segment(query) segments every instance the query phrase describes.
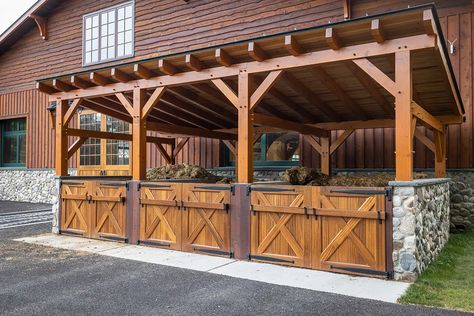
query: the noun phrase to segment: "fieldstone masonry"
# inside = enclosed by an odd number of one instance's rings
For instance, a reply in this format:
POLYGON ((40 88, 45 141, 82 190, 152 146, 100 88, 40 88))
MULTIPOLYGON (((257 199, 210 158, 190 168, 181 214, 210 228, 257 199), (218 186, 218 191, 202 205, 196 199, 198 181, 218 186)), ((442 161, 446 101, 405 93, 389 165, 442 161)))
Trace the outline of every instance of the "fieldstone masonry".
POLYGON ((450 226, 449 216, 450 208, 449 179, 425 179, 406 182, 389 182, 393 189, 393 258, 394 276, 395 280, 414 281, 438 255, 448 239, 450 226))
POLYGON ((54 188, 55 184, 55 175, 54 170, 50 169, 4 169, 0 171, 0 200, 18 201, 22 202, 43 203, 51 204, 54 199, 55 192, 54 188))

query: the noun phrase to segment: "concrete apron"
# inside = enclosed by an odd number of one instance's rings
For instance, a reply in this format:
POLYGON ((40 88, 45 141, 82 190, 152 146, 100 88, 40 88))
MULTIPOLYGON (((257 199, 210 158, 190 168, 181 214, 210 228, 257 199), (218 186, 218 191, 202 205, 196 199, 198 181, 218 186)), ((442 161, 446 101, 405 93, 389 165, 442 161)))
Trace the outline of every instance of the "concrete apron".
POLYGON ((45 234, 37 236, 15 239, 18 241, 57 248, 86 252, 113 257, 198 271, 263 282, 273 284, 331 293, 395 303, 400 296, 404 293, 410 284, 400 282, 339 274, 335 273, 283 266, 263 263, 240 261, 233 259, 190 253, 126 244, 108 241, 100 241, 68 236, 51 234, 45 234))

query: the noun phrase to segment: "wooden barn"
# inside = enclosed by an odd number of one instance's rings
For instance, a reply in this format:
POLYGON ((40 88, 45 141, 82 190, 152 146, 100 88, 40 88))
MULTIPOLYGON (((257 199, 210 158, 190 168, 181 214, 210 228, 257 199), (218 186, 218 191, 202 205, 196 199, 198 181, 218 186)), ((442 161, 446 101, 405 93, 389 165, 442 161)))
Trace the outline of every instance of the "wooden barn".
POLYGON ((472 83, 474 6, 471 1, 435 1, 435 5, 416 1, 324 0, 260 1, 40 0, 0 37, 0 174, 13 183, 22 183, 27 176, 55 169, 57 193, 55 201, 56 221, 53 228, 56 232, 98 238, 317 269, 412 280, 428 263, 413 249, 405 247, 404 240, 413 237, 428 252, 440 252, 449 231, 449 194, 446 169, 472 168, 474 155, 472 116, 473 87, 472 83), (282 170, 297 165, 319 168, 323 174, 331 174, 331 169, 395 169, 397 181, 386 187, 370 188, 266 185, 254 183, 254 170, 282 170), (146 181, 146 168, 179 163, 195 164, 210 169, 235 170, 237 184, 215 184, 184 181, 146 181), (406 206, 413 197, 415 212, 431 212, 438 221, 422 224, 439 235, 436 249, 425 243, 405 217, 393 219, 392 209, 406 206), (413 181, 413 169, 434 169, 435 179, 413 181), (442 209, 418 202, 435 194, 442 209))

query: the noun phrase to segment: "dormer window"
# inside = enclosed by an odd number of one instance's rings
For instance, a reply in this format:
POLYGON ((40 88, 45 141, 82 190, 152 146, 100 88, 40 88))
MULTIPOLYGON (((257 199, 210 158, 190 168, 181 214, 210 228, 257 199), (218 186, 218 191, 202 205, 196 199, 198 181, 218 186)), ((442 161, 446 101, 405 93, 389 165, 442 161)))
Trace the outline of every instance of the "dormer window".
POLYGON ((132 1, 96 12, 91 14, 85 15, 83 19, 83 65, 85 66, 126 58, 134 56, 134 3, 132 1))

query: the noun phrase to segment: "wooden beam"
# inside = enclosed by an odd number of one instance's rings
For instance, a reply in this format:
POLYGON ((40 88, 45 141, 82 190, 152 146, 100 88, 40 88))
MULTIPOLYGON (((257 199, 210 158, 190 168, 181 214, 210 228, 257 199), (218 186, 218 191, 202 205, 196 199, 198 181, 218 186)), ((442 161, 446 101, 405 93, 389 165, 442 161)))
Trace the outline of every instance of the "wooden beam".
POLYGON ((105 139, 121 140, 126 141, 131 141, 132 139, 132 135, 130 134, 121 133, 107 132, 91 130, 80 129, 74 128, 68 128, 66 131, 67 136, 82 137, 92 138, 105 139))
POLYGON ((373 99, 377 102, 384 112, 388 114, 393 118, 394 116, 394 105, 389 103, 387 100, 373 83, 370 77, 363 71, 351 61, 345 63, 352 74, 362 85, 370 94, 373 99))
POLYGON ((321 153, 321 173, 326 175, 330 175, 331 173, 331 156, 330 152, 331 140, 330 135, 324 137, 320 137, 321 153))
POLYGON ((54 93, 50 96, 50 100, 54 101, 59 98, 71 99, 81 97, 85 98, 102 96, 119 92, 131 91, 135 85, 144 89, 155 88, 159 86, 177 86, 202 82, 209 80, 236 76, 240 73, 240 69, 246 69, 246 72, 250 74, 268 72, 276 70, 280 70, 298 68, 307 66, 354 59, 363 57, 365 58, 393 53, 395 52, 424 49, 436 46, 436 37, 424 35, 417 35, 398 39, 388 40, 382 45, 375 43, 368 43, 349 46, 336 52, 330 49, 299 55, 301 56, 286 56, 273 58, 268 60, 264 63, 255 61, 236 64, 231 67, 221 67, 209 68, 199 72, 192 71, 180 73, 180 76, 162 76, 145 80, 143 79, 127 83, 117 83, 111 84, 105 87, 93 87, 83 90, 76 90, 65 93, 61 92, 54 93))
POLYGON ((413 180, 413 150, 412 113, 411 107, 412 99, 412 77, 410 51, 400 52, 395 53, 395 78, 397 78, 397 89, 399 93, 395 95, 395 130, 396 172, 396 181, 409 181, 413 180))
POLYGON ((160 59, 158 63, 158 67, 161 72, 171 76, 175 75, 178 71, 176 67, 168 61, 163 59, 160 59))
POLYGON ((434 131, 435 159, 435 177, 440 178, 446 178, 446 129, 442 132, 434 131))
POLYGON ((73 117, 76 111, 81 104, 83 100, 84 99, 79 98, 74 100, 67 110, 64 116, 63 122, 63 126, 66 127, 67 127, 70 121, 73 117))
POLYGON ((376 42, 380 44, 384 42, 385 40, 385 36, 382 28, 380 24, 380 20, 379 19, 375 19, 371 21, 371 32, 372 36, 376 42))
POLYGON ((303 52, 302 48, 301 47, 293 35, 286 35, 285 38, 285 46, 287 50, 290 54, 294 56, 298 56, 302 54, 303 52))
POLYGON ((141 117, 142 119, 146 119, 151 112, 152 110, 160 100, 161 96, 165 93, 166 89, 166 87, 159 87, 155 89, 155 90, 147 101, 143 108, 141 113, 141 117))
POLYGON ((292 75, 288 73, 284 73, 283 77, 288 85, 293 90, 306 100, 310 105, 315 107, 327 117, 332 120, 341 120, 340 115, 336 113, 336 112, 326 105, 325 105, 323 101, 307 87, 298 80, 292 75))
POLYGON ((302 124, 298 122, 287 121, 282 119, 257 113, 253 113, 253 118, 254 124, 275 127, 280 128, 286 130, 295 131, 300 133, 304 135, 326 136, 328 135, 328 131, 315 127, 311 125, 302 124))
POLYGON ((61 100, 61 99, 57 101, 56 112, 56 117, 55 140, 56 145, 55 150, 55 162, 56 176, 64 176, 68 175, 68 142, 66 134, 66 126, 64 126, 64 116, 67 110, 68 106, 68 100, 61 100))
POLYGON ((74 87, 58 79, 53 79, 53 87, 57 90, 61 91, 66 92, 73 90, 74 90, 74 87))
POLYGON ((79 148, 87 141, 88 137, 80 137, 69 147, 67 155, 68 159, 70 159, 79 148))
POLYGON ((133 91, 133 109, 131 115, 133 119, 132 128, 132 180, 146 180, 146 122, 141 116, 142 110, 146 102, 146 95, 144 89, 136 88, 133 91))
POLYGON ((255 60, 261 62, 267 59, 268 58, 266 54, 263 50, 257 43, 253 42, 249 42, 248 47, 248 52, 250 57, 255 60))
POLYGON ((330 154, 333 154, 347 139, 354 131, 353 129, 348 129, 350 130, 345 130, 336 140, 335 142, 330 145, 330 154))
POLYGON ((249 183, 253 182, 253 172, 254 174, 253 165, 253 122, 250 107, 250 93, 251 95, 250 87, 249 74, 244 72, 239 74, 238 83, 238 140, 237 147, 238 145, 237 168, 237 183, 249 183))
POLYGON ((36 85, 36 89, 41 92, 47 94, 53 94, 58 92, 59 91, 54 88, 49 86, 41 82, 37 82, 36 85))
POLYGON ((175 158, 184 147, 189 140, 190 138, 188 137, 186 137, 181 139, 173 150, 173 157, 175 158))
POLYGON ((185 57, 185 62, 187 67, 192 70, 197 71, 201 71, 201 70, 206 68, 206 67, 202 61, 194 55, 190 54, 187 54, 185 57))
POLYGON ((343 102, 345 106, 350 107, 352 111, 359 115, 363 119, 369 119, 369 114, 350 97, 331 76, 320 66, 315 66, 316 73, 320 78, 323 85, 336 96, 339 100, 343 102))
POLYGON ((332 28, 326 28, 325 33, 325 35, 326 41, 329 47, 333 50, 338 50, 344 46, 342 42, 335 32, 336 31, 332 28))
POLYGON ((432 115, 419 105, 416 102, 412 101, 411 104, 411 110, 414 116, 415 116, 427 124, 428 126, 441 132, 443 132, 444 128, 442 123, 432 115))
POLYGON ((116 81, 124 83, 125 83, 130 81, 134 79, 129 75, 126 73, 116 68, 112 68, 111 71, 111 77, 116 81))
POLYGON ((224 132, 220 132, 212 130, 194 128, 190 127, 178 126, 150 121, 148 121, 147 126, 148 130, 152 131, 156 131, 169 134, 173 134, 190 136, 194 136, 210 138, 219 139, 225 139, 236 140, 237 138, 235 134, 228 133, 224 132))
POLYGON ((211 80, 211 81, 223 94, 238 110, 239 108, 239 99, 235 92, 221 79, 213 79, 215 80, 211 80))
POLYGON ((172 163, 172 158, 168 153, 161 143, 154 143, 156 146, 158 150, 163 157, 169 165, 170 164, 172 163))
POLYGON ((134 73, 139 77, 143 79, 149 79, 156 76, 156 74, 150 69, 140 64, 134 64, 134 73))
POLYGON ((313 149, 315 149, 321 156, 322 150, 322 148, 320 144, 313 136, 309 135, 305 135, 304 137, 313 149))
POLYGON ((428 9, 423 11, 423 26, 427 35, 431 35, 429 36, 435 35, 435 31, 436 27, 435 28, 433 14, 431 9, 428 9))
POLYGON ((222 141, 227 148, 237 157, 238 155, 237 149, 235 145, 228 140, 224 140, 222 141))
POLYGON ((231 65, 235 64, 235 60, 223 49, 222 48, 218 48, 217 50, 216 48, 215 55, 216 61, 223 66, 228 67, 233 66, 231 65))
POLYGON ((109 79, 95 72, 91 72, 89 78, 91 82, 98 86, 105 86, 111 83, 112 83, 109 79))
POLYGON ((32 13, 29 17, 34 20, 37 25, 40 35, 43 40, 47 40, 48 39, 48 35, 47 18, 45 18, 41 16, 33 14, 32 13))
POLYGON ((415 129, 414 135, 416 139, 420 141, 423 144, 431 151, 434 153, 435 153, 435 145, 433 141, 431 140, 424 134, 419 130, 417 129, 415 129))
POLYGON ((123 94, 125 93, 116 93, 115 95, 124 107, 129 114, 133 117, 134 113, 135 113, 134 110, 132 102, 123 94))
MULTIPOLYGON (((356 129, 363 129, 386 128, 395 128, 395 120, 391 119, 376 119, 374 120, 346 121, 344 122, 336 122, 320 123, 312 124, 312 126, 327 130, 333 130, 356 129)), ((445 125, 454 124, 461 124, 462 122, 456 119, 459 117, 450 115, 448 116, 437 116, 436 118, 445 125)))
POLYGON ((92 83, 82 79, 80 77, 72 75, 70 79, 71 85, 79 89, 86 89, 92 87, 93 85, 92 83))
POLYGON ((258 87, 252 95, 250 99, 250 110, 253 110, 262 99, 267 92, 276 84, 276 82, 283 72, 284 71, 278 70, 280 71, 276 71, 270 72, 264 80, 258 87))
POLYGON ((373 79, 391 94, 396 97, 399 91, 396 83, 389 77, 373 64, 369 60, 365 58, 357 59, 353 60, 353 61, 358 67, 364 71, 373 79))

